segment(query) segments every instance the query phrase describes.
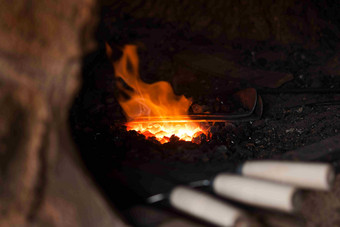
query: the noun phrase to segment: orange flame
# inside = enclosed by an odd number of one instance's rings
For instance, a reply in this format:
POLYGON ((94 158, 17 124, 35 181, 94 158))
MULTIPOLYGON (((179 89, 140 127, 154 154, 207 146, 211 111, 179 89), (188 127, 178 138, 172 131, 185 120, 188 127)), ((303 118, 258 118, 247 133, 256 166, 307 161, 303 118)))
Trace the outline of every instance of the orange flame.
MULTIPOLYGON (((148 84, 142 81, 139 75, 139 61, 137 53, 137 47, 134 45, 126 45, 123 49, 123 55, 119 61, 114 63, 115 76, 123 81, 118 80, 117 85, 119 89, 129 97, 120 96, 118 100, 123 109, 128 121, 126 125, 128 130, 135 130, 148 138, 153 136, 162 143, 168 142, 171 136, 174 135, 178 137, 182 140, 189 141, 203 132, 197 123, 192 122, 186 118, 182 119, 182 116, 186 116, 189 108, 192 102, 183 95, 179 96, 175 95, 169 82, 162 81, 151 84, 148 84)), ((109 56, 112 54, 112 49, 106 43, 106 49, 109 56)))

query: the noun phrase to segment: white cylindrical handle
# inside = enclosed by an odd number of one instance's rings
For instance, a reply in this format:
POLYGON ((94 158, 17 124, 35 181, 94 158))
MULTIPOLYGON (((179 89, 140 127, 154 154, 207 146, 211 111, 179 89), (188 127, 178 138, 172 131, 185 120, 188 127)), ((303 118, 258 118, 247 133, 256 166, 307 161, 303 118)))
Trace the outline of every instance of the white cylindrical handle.
POLYGON ((296 190, 293 186, 276 183, 258 179, 249 178, 237 175, 223 173, 218 175, 215 178, 213 182, 213 189, 218 195, 251 205, 275 209, 288 212, 294 211, 296 207, 298 202, 298 195, 296 194, 296 190))
POLYGON ((243 164, 241 171, 244 176, 255 177, 285 183, 291 184, 303 188, 310 189, 329 190, 334 182, 335 176, 334 171, 330 164, 320 163, 306 163, 298 162, 276 161, 249 161, 243 164))
POLYGON ((247 222, 243 213, 239 210, 207 194, 187 187, 182 186, 178 186, 172 190, 170 194, 170 201, 171 205, 180 210, 188 214, 192 215, 196 217, 212 223, 219 226, 248 226, 247 222))

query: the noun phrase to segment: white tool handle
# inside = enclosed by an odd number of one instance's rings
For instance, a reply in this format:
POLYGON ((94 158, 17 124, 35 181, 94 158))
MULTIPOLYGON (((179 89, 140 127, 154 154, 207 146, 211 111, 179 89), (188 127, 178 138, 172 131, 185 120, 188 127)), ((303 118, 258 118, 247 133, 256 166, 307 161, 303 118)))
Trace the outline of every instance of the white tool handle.
POLYGON ((170 204, 179 210, 196 217, 212 223, 219 226, 248 226, 247 222, 243 213, 239 210, 207 194, 187 187, 182 186, 178 186, 172 190, 170 194, 170 204))
POLYGON ((310 189, 329 190, 334 183, 335 175, 334 171, 331 165, 323 163, 306 163, 298 162, 276 161, 248 161, 243 164, 241 171, 241 173, 245 176, 260 178, 285 183, 291 184, 303 188, 310 189))
POLYGON ((295 210, 299 204, 298 196, 296 188, 290 185, 286 185, 278 183, 257 179, 249 178, 237 175, 223 173, 216 176, 213 182, 213 188, 216 194, 247 204, 279 210, 289 212, 291 212, 295 210))

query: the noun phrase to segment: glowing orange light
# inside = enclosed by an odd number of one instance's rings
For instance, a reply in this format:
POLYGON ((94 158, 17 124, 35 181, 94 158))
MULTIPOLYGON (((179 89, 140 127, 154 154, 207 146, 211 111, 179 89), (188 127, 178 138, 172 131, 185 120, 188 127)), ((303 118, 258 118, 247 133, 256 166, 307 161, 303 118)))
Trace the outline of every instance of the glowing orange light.
MULTIPOLYGON (((151 84, 147 84, 140 79, 138 66, 139 62, 137 51, 137 47, 133 45, 126 45, 123 49, 123 55, 119 61, 114 63, 115 76, 123 80, 117 82, 118 88, 130 98, 119 96, 118 100, 123 109, 128 121, 126 125, 128 130, 135 130, 148 138, 153 136, 162 143, 168 142, 171 136, 174 135, 185 141, 190 141, 195 137, 204 132, 196 122, 190 121, 187 116, 188 110, 192 102, 183 95, 179 96, 175 95, 169 82, 162 81, 151 84)), ((107 54, 110 56, 113 50, 106 44, 107 54)))

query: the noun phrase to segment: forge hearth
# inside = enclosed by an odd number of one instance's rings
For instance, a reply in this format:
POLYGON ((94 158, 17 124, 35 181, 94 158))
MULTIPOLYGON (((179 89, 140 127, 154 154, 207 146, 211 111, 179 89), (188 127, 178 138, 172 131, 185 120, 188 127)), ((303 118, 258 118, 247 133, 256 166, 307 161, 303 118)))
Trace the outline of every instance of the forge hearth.
MULTIPOLYGON (((72 111, 73 135, 78 144, 85 162, 103 189, 116 206, 121 209, 129 220, 136 223, 141 222, 139 215, 143 212, 165 218, 175 214, 155 211, 153 207, 137 206, 144 203, 148 195, 160 193, 162 186, 149 186, 170 178, 182 183, 201 179, 203 173, 215 174, 230 165, 236 165, 248 160, 269 159, 284 159, 284 154, 323 140, 337 135, 340 126, 338 101, 340 97, 337 88, 340 79, 321 70, 326 58, 319 51, 312 52, 301 45, 288 45, 269 42, 254 42, 250 47, 248 41, 239 41, 222 45, 208 44, 191 46, 190 42, 184 40, 187 49, 180 48, 169 51, 167 46, 155 51, 149 36, 146 42, 142 37, 139 41, 140 66, 139 70, 142 80, 151 84, 163 79, 171 84, 177 94, 184 94, 188 97, 192 97, 192 103, 189 109, 190 119, 207 119, 211 119, 202 123, 209 133, 192 141, 181 141, 177 136, 171 136, 168 142, 162 144, 156 139, 126 128, 123 110, 118 103, 113 68, 103 48, 89 56, 90 63, 84 72, 85 88, 76 101, 72 111), (260 111, 255 118, 230 118, 220 121, 212 120, 215 115, 235 116, 247 113, 252 107, 240 98, 251 100, 254 95, 243 91, 248 90, 257 92, 261 102, 260 111), (244 96, 234 96, 238 93, 245 94, 244 96), (110 182, 121 182, 114 185, 110 182)), ((318 159, 312 159, 308 156, 291 155, 288 159, 311 161, 321 160, 333 163, 337 159, 334 153, 325 158, 321 153, 318 159)), ((270 214, 298 226, 305 221, 301 217, 270 214)), ((117 56, 112 59, 118 61, 121 55, 116 47, 117 56)), ((260 216, 269 219, 266 213, 256 212, 260 216)))
MULTIPOLYGON (((166 181, 182 184, 211 177, 219 172, 249 160, 278 159, 313 161, 326 161, 336 165, 337 157, 335 153, 304 155, 295 155, 299 149, 337 135, 340 128, 339 113, 339 96, 338 88, 340 81, 336 72, 337 50, 337 38, 328 33, 323 33, 323 37, 307 40, 297 34, 293 40, 279 34, 287 24, 274 32, 280 38, 266 39, 249 39, 248 34, 240 34, 241 39, 232 39, 221 36, 217 37, 204 30, 187 29, 180 21, 174 22, 165 17, 158 20, 142 18, 132 15, 129 7, 112 9, 109 4, 103 11, 103 20, 99 30, 101 35, 99 49, 85 58, 83 71, 84 85, 71 111, 71 124, 74 138, 87 167, 112 203, 119 208, 128 220, 136 225, 158 225, 166 220, 182 215, 169 208, 167 201, 151 206, 145 203, 147 197, 167 190, 166 181), (127 115, 119 103, 119 96, 122 89, 116 86, 118 81, 127 94, 137 89, 126 82, 124 77, 117 80, 117 64, 124 55, 123 51, 126 45, 135 45, 138 51, 139 65, 138 72, 143 83, 150 84, 166 81, 174 91, 175 95, 192 99, 185 119, 195 120, 208 132, 188 141, 182 141, 176 135, 168 136, 166 141, 161 143, 149 132, 142 134, 126 126, 127 115), (112 19, 119 9, 131 16, 112 19), (107 58, 107 44, 110 48, 111 58, 107 58), (145 222, 143 215, 149 216, 151 221, 145 222), (254 110, 255 115, 247 115, 250 110, 254 110), (246 93, 247 89, 256 93, 246 93)), ((311 217, 306 212, 301 215, 288 215, 241 207, 253 213, 267 226, 283 221, 288 226, 304 225, 311 217)), ((164 118, 145 116, 141 120, 174 119, 168 116, 164 118)), ((303 204, 304 208, 312 200, 308 199, 303 204)), ((130 65, 130 72, 136 71, 130 65)), ((221 30, 226 29, 221 22, 221 30)))
MULTIPOLYGON (((236 121, 239 119, 228 119, 223 122, 208 121, 209 135, 199 140, 201 144, 197 145, 180 141, 176 137, 172 138, 169 144, 162 145, 133 131, 128 132, 120 123, 124 118, 122 111, 114 95, 114 75, 113 70, 103 51, 96 53, 98 60, 92 62, 97 70, 92 70, 86 76, 92 79, 95 74, 98 78, 98 84, 102 80, 106 81, 110 79, 110 83, 89 88, 76 107, 74 116, 87 118, 78 120, 76 127, 85 129, 87 136, 92 136, 99 141, 104 141, 103 145, 112 144, 112 148, 121 150, 121 154, 131 158, 143 159, 156 158, 175 160, 177 159, 190 161, 197 160, 209 161, 217 149, 226 160, 241 160, 259 158, 269 158, 281 153, 298 148, 337 134, 338 127, 337 118, 338 101, 337 89, 331 89, 325 92, 326 87, 336 87, 338 79, 331 75, 327 75, 319 71, 314 71, 314 75, 310 75, 313 70, 319 70, 321 66, 314 60, 323 58, 313 53, 309 53, 301 47, 291 46, 289 50, 277 44, 259 42, 249 50, 247 41, 243 48, 240 43, 232 50, 220 47, 219 52, 214 56, 214 51, 218 47, 212 46, 209 54, 201 53, 202 61, 214 59, 217 63, 210 67, 212 72, 208 73, 209 65, 203 67, 206 75, 202 75, 202 71, 193 67, 186 68, 187 74, 194 78, 191 84, 204 84, 205 88, 195 89, 186 86, 187 81, 181 81, 175 74, 171 83, 173 87, 183 91, 185 86, 186 88, 185 94, 193 100, 188 113, 192 116, 209 113, 205 116, 220 114, 231 115, 236 112, 241 114, 247 111, 241 101, 234 98, 235 91, 244 89, 252 85, 253 74, 241 78, 231 77, 226 74, 225 78, 215 75, 216 65, 222 61, 230 64, 229 59, 220 57, 219 53, 224 51, 233 53, 234 56, 244 56, 238 60, 238 66, 253 64, 245 67, 246 72, 261 68, 263 73, 255 85, 264 102, 262 119, 252 119, 245 121, 236 121), (256 49, 259 56, 269 52, 276 55, 285 56, 287 58, 271 63, 262 57, 249 63, 248 53, 255 53, 256 49), (301 67, 296 73, 296 59, 290 57, 298 55, 302 58, 301 67), (98 95, 98 103, 88 103, 89 99, 85 96, 94 96, 98 95), (280 77, 273 78, 273 67, 278 71, 284 71, 280 77), (297 76, 293 79, 284 75, 293 74, 297 76), (273 82, 268 85, 266 78, 270 78, 273 82), (220 84, 229 85, 222 89, 220 84), (272 88, 283 83, 280 88, 272 88), (267 62, 264 67, 262 62, 267 62), (295 94, 298 90, 300 94, 295 94), (209 78, 212 82, 208 82, 209 78)), ((148 68, 151 63, 142 62, 140 68, 141 78, 149 73, 142 71, 148 68)), ((207 51, 208 46, 201 49, 207 51)), ((185 51, 187 57, 190 50, 185 51)), ((141 52, 146 55, 147 50, 141 52)), ((154 60, 160 56, 153 56, 154 60)), ((235 66, 229 66, 232 70, 235 66)), ((180 69, 179 73, 185 73, 180 69)))
MULTIPOLYGON (((0 11, 0 226, 190 226, 219 224, 223 215, 213 222, 198 220, 190 215, 200 204, 190 208, 187 213, 176 210, 186 198, 196 202, 202 199, 207 203, 230 205, 243 211, 250 225, 265 226, 339 226, 340 182, 339 174, 333 178, 333 168, 339 173, 340 87, 340 40, 339 7, 336 2, 326 0, 318 1, 277 0, 273 1, 138 0, 134 1, 98 0, 18 1, 3 1, 0 11), (299 183, 316 179, 318 186, 308 188, 300 194, 286 181, 286 206, 275 204, 279 209, 258 208, 258 201, 249 206, 237 200, 217 196, 216 188, 228 195, 226 186, 214 186, 215 177, 223 173, 221 183, 233 179, 248 185, 247 178, 260 188, 263 184, 254 178, 262 178, 267 173, 251 178, 243 168, 247 164, 271 159, 280 160, 290 170, 298 168, 292 175, 300 176, 299 183), (159 116, 142 101, 146 111, 127 112, 123 100, 130 100, 139 89, 116 69, 127 46, 136 48, 135 56, 124 63, 126 72, 134 72, 145 86, 140 99, 147 92, 154 92, 153 100, 165 90, 172 91, 163 96, 180 105, 164 105, 169 110, 159 116), (132 127, 131 123, 179 123, 195 123, 199 130, 191 135, 192 127, 182 137, 175 132, 155 138, 157 133, 132 127), (190 187, 177 190, 177 200, 171 197, 173 190, 180 185, 190 187), (281 211, 293 211, 297 206, 300 210, 292 215, 281 211), (160 83, 166 85, 156 89, 150 86, 160 83), (307 169, 300 168, 303 161, 308 162, 307 169), (139 61, 138 68, 134 62, 137 54, 139 61), (297 166, 282 161, 296 161, 297 166)), ((258 198, 279 188, 277 178, 269 179, 274 189, 267 191, 269 186, 256 191, 258 198)), ((243 214, 230 212, 236 218, 230 223, 242 224, 243 214)), ((210 215, 209 208, 202 216, 210 215)))

